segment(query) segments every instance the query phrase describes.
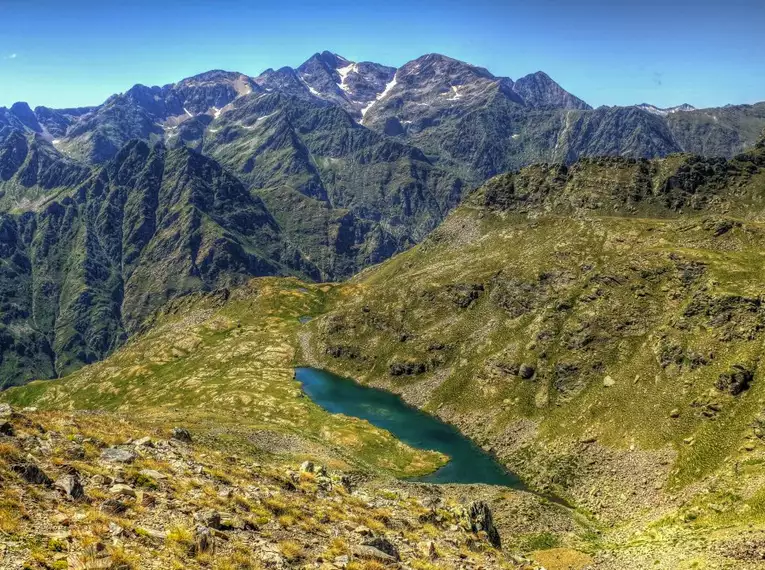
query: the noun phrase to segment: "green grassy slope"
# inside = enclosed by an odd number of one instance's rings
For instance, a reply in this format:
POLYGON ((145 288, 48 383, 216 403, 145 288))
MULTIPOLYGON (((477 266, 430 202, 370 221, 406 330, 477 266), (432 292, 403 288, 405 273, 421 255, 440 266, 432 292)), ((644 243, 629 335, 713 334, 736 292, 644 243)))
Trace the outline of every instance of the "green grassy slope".
POLYGON ((354 465, 383 470, 399 475, 412 475, 429 472, 444 461, 440 454, 416 451, 395 440, 392 436, 361 421, 327 414, 303 396, 293 373, 294 339, 300 316, 316 314, 333 294, 333 286, 308 285, 296 280, 263 278, 230 293, 224 290, 209 294, 194 294, 173 302, 146 324, 147 332, 141 334, 108 359, 78 371, 61 381, 40 381, 3 393, 3 399, 19 406, 31 405, 53 409, 99 409, 122 412, 167 422, 178 421, 191 426, 212 426, 272 432, 285 436, 293 435, 313 445, 331 449, 354 465))

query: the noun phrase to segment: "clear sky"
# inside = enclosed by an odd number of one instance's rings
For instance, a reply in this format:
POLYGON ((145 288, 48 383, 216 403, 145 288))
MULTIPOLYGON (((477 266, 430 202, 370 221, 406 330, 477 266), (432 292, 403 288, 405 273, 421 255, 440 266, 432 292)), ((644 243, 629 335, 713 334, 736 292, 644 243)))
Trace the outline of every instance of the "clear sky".
POLYGON ((263 2, 236 0, 96 0, 0 0, 0 106, 23 100, 35 105, 62 107, 99 104, 112 93, 123 92, 135 84, 166 84, 209 69, 221 68, 256 75, 267 67, 297 66, 315 52, 327 49, 356 61, 367 60, 398 66, 425 53, 438 52, 486 67, 495 74, 515 78, 542 69, 565 88, 595 106, 649 102, 663 107, 687 102, 698 107, 765 101, 765 0, 434 0, 287 0, 263 2))

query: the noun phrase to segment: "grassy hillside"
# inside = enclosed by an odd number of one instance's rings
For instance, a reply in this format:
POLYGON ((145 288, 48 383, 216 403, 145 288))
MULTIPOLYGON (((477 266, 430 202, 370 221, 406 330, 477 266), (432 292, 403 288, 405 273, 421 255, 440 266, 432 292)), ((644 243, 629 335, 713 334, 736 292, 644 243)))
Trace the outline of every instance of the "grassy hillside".
MULTIPOLYGON (((650 540, 658 553, 682 531, 697 537, 744 522, 765 529, 765 447, 762 442, 765 405, 762 361, 765 319, 760 293, 765 279, 765 248, 763 147, 713 168, 680 155, 663 161, 587 160, 571 168, 539 166, 495 179, 476 193, 421 245, 357 276, 346 288, 346 301, 310 324, 303 338, 303 358, 311 363, 402 394, 407 400, 455 424, 539 488, 554 490, 614 529, 619 543, 650 540)), ((623 555, 636 564, 637 548, 623 555)), ((710 561, 707 546, 698 561, 710 561)))

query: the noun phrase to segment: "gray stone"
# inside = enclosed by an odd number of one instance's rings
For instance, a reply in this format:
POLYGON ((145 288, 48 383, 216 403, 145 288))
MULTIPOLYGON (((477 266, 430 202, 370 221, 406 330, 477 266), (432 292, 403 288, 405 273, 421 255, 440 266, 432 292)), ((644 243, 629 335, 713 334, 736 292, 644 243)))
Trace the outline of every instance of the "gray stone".
POLYGON ((377 537, 364 542, 362 546, 372 547, 384 553, 388 556, 397 561, 400 561, 400 555, 396 546, 389 540, 383 537, 377 537))
POLYGON ((164 480, 168 478, 168 476, 158 471, 150 469, 144 469, 140 471, 140 474, 144 476, 155 480, 156 481, 164 480))
POLYGON ((397 559, 374 547, 366 545, 354 545, 351 550, 354 555, 360 558, 379 561, 379 562, 392 563, 397 562, 397 559))
POLYGON ((0 419, 10 419, 13 415, 13 408, 8 404, 4 403, 0 403, 0 419))
POLYGON ((121 501, 115 498, 111 498, 106 500, 102 503, 100 507, 100 511, 106 514, 115 515, 120 515, 124 513, 128 510, 128 505, 121 501))
POLYGON ((192 443, 192 437, 189 431, 184 428, 174 427, 172 433, 172 438, 179 441, 186 443, 192 443))
POLYGON ((501 538, 493 522, 493 516, 490 507, 483 501, 474 501, 469 505, 468 513, 472 531, 477 533, 482 531, 486 533, 490 543, 497 548, 501 548, 501 538))
POLYGON ((194 538, 194 543, 192 547, 193 551, 193 554, 197 555, 203 553, 214 550, 214 538, 210 528, 203 526, 199 526, 195 529, 194 538))
POLYGON ((125 496, 134 498, 136 497, 136 493, 134 489, 128 485, 124 484, 116 484, 110 488, 110 494, 117 496, 125 496))
POLYGON ((518 373, 521 378, 526 380, 531 379, 534 375, 536 371, 534 366, 526 363, 523 363, 520 367, 518 373))
POLYGON ((112 447, 104 450, 101 455, 101 460, 116 463, 131 463, 137 459, 138 457, 134 451, 129 449, 112 447))
POLYGON ((222 528, 221 523, 221 515, 219 512, 212 510, 204 510, 196 513, 195 512, 194 519, 202 525, 209 528, 219 530, 222 528))

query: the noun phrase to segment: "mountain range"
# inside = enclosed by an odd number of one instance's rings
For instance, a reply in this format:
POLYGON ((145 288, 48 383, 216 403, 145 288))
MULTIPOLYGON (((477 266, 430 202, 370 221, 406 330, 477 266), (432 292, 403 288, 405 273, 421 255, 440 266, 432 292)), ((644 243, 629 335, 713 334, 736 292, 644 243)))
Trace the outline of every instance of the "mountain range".
POLYGON ((269 69, 258 76, 215 70, 160 87, 137 85, 95 107, 54 109, 17 103, 0 111, 0 288, 4 291, 0 325, 2 386, 61 375, 106 356, 140 328, 142 320, 169 299, 191 292, 238 284, 255 275, 293 275, 319 281, 344 279, 419 242, 438 226, 472 189, 495 175, 534 163, 572 164, 583 157, 604 155, 638 159, 683 152, 731 158, 756 142, 765 125, 765 103, 699 110, 684 106, 666 110, 645 105, 592 108, 541 72, 513 80, 438 54, 425 55, 398 68, 351 60, 323 51, 296 68, 269 69))

